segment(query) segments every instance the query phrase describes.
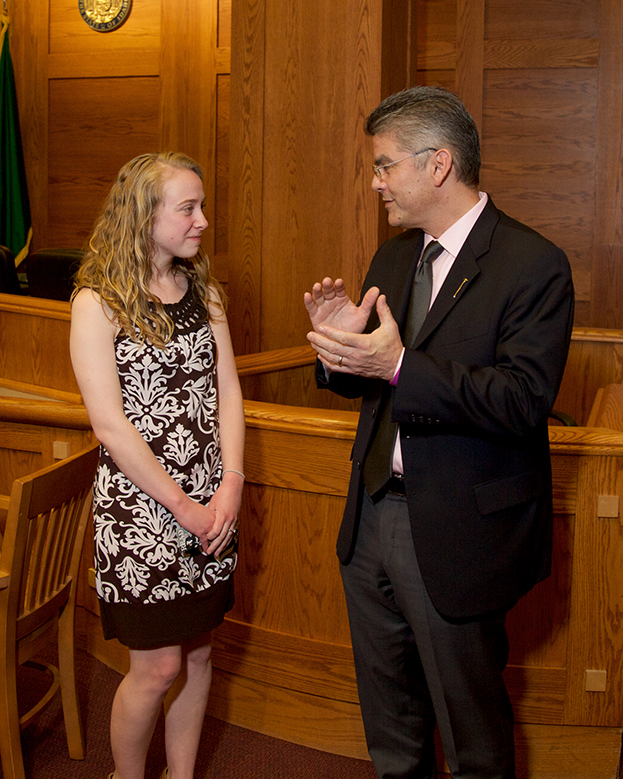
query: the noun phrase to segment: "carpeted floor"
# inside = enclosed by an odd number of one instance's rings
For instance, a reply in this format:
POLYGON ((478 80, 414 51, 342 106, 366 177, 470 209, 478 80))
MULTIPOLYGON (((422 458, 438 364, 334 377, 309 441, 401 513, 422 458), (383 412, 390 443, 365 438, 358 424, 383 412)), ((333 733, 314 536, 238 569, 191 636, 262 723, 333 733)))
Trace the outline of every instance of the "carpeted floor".
MULTIPOLYGON (((23 731, 22 741, 27 779, 105 779, 113 767, 108 734, 108 721, 112 700, 121 676, 84 652, 78 650, 76 659, 79 684, 79 692, 86 737, 86 760, 73 762, 68 755, 59 695, 37 721, 23 731)), ((208 716, 206 720, 195 775, 197 779, 326 779, 373 779, 376 774, 370 762, 338 756, 298 746, 224 723, 208 716)), ((147 761, 146 779, 157 779, 165 765, 163 737, 163 722, 160 718, 147 761)), ((22 668, 20 689, 38 688, 45 683, 40 672, 22 668)), ((30 704, 27 692, 20 702, 25 711, 30 704)))

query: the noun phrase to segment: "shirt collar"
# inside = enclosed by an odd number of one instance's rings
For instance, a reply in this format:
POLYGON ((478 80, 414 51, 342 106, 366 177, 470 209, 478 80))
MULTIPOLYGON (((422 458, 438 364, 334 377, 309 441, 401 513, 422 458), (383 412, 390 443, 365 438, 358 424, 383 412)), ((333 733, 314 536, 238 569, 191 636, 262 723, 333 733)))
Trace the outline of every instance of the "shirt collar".
MULTIPOLYGON (((457 256, 479 217, 487 204, 488 196, 485 192, 479 192, 479 201, 467 212, 441 235, 437 240, 443 246, 444 250, 454 257, 457 256)), ((425 234, 424 246, 434 239, 431 235, 425 234)))

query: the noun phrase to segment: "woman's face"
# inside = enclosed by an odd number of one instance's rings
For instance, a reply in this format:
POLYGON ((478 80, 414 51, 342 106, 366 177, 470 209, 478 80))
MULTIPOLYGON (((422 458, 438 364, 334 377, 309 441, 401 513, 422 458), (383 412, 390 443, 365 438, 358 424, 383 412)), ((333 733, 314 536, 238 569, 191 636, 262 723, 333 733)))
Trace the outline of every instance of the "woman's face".
POLYGON ((198 175, 190 170, 174 168, 163 188, 163 199, 157 209, 152 232, 152 237, 155 243, 155 252, 152 262, 169 262, 175 257, 184 259, 194 257, 199 249, 202 232, 209 225, 203 213, 204 195, 202 182, 198 175))

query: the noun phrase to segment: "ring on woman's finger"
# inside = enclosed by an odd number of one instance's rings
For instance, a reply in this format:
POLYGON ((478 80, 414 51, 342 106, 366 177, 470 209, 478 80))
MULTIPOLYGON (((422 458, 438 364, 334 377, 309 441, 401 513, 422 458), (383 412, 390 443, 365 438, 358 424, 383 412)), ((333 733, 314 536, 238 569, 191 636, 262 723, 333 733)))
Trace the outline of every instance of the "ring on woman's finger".
POLYGON ((342 365, 343 359, 343 355, 340 355, 338 362, 338 366, 341 367, 342 365))

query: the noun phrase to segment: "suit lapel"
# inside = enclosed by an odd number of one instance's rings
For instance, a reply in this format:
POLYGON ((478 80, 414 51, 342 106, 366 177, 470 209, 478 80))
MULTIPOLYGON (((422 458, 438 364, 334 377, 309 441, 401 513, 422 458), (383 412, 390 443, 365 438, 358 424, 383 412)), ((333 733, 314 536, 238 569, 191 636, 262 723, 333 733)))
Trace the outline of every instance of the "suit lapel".
MULTIPOLYGON (((404 329, 407 310, 415 272, 423 246, 423 232, 414 229, 408 236, 405 232, 401 237, 403 241, 396 252, 382 269, 384 278, 381 282, 371 282, 377 283, 382 293, 386 295, 389 308, 402 333, 404 329)), ((375 309, 374 308, 368 324, 369 330, 375 329, 379 324, 375 309)))
POLYGON ((466 294, 473 281, 480 273, 478 259, 489 250, 493 231, 499 219, 499 213, 489 197, 488 203, 467 238, 455 260, 415 341, 413 348, 417 348, 441 323, 461 297, 466 294))

